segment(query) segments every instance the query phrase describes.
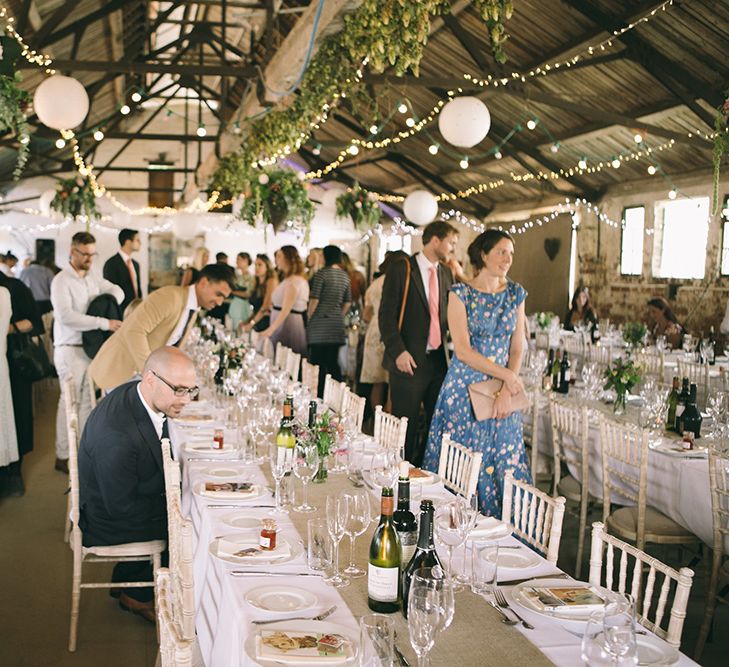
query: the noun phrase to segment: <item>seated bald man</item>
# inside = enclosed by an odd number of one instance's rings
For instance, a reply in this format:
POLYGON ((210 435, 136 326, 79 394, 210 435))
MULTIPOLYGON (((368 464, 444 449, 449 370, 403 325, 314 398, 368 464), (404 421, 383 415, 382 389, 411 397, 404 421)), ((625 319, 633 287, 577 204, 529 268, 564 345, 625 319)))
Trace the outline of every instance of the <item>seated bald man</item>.
MULTIPOLYGON (((110 545, 167 538, 167 517, 162 455, 160 443, 162 437, 167 437, 167 418, 176 416, 198 393, 194 364, 188 356, 175 347, 162 347, 151 353, 144 365, 141 379, 119 386, 105 397, 91 413, 85 425, 80 443, 78 459, 80 492, 80 522, 84 546, 110 545)), ((119 597, 121 607, 154 622, 154 594, 151 588, 110 589, 112 596, 119 597)), ((115 565, 112 582, 152 580, 152 567, 150 562, 126 562, 115 565)))

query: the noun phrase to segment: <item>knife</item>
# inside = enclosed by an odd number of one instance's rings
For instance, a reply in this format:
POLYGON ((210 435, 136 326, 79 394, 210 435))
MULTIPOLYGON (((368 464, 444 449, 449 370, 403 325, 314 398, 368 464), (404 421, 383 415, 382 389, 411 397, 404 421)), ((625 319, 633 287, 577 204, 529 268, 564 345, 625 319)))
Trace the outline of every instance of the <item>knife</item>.
POLYGON ((295 573, 297 572, 290 573, 274 571, 244 571, 234 570, 229 572, 231 576, 239 577, 254 576, 305 576, 320 577, 324 576, 323 573, 311 573, 307 572, 295 573))
POLYGON ((558 573, 543 575, 529 577, 521 579, 503 581, 499 581, 498 584, 502 586, 515 586, 527 582, 534 580, 562 578, 573 579, 565 573, 559 572, 558 573))
POLYGON ((206 505, 206 509, 243 509, 260 508, 275 509, 276 505, 254 505, 232 504, 214 504, 212 505, 206 505))
POLYGON ((233 462, 239 462, 241 461, 240 457, 232 458, 212 458, 192 457, 188 457, 185 459, 189 462, 214 462, 218 463, 233 462))
POLYGON ((403 667, 410 667, 410 664, 395 643, 393 643, 394 650, 400 665, 403 667))

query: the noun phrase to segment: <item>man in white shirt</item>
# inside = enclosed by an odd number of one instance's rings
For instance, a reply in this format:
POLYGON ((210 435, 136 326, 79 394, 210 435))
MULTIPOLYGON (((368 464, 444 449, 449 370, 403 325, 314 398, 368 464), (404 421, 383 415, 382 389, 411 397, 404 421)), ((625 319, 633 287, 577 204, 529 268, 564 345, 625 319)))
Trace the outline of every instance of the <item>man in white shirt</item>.
POLYGON ((51 301, 54 312, 54 362, 59 378, 61 393, 57 413, 56 436, 56 470, 68 472, 67 460, 69 443, 67 438, 64 390, 64 381, 72 375, 77 400, 80 424, 78 430, 82 429, 91 408, 87 372, 90 360, 82 348, 82 332, 94 330, 115 331, 121 326, 121 321, 86 315, 89 303, 100 294, 112 294, 119 304, 124 298, 123 289, 89 271, 96 253, 95 238, 89 232, 77 232, 72 238, 68 266, 55 276, 51 285, 51 301))

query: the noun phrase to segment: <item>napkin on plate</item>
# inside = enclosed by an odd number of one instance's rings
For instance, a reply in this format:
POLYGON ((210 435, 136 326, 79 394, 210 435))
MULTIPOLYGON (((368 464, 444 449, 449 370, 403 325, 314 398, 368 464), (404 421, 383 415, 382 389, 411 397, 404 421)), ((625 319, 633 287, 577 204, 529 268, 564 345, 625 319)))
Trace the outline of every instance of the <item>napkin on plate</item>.
POLYGON ((494 517, 482 517, 477 521, 476 525, 470 534, 470 538, 496 539, 510 534, 510 529, 508 525, 494 517))
POLYGON ((242 550, 258 547, 258 541, 254 539, 244 540, 240 542, 228 540, 222 538, 218 540, 218 556, 233 557, 252 561, 257 560, 272 561, 290 557, 291 551, 288 542, 284 539, 279 539, 274 550, 262 550, 243 555, 236 555, 242 550))
POLYGON ((225 483, 213 482, 203 482, 199 488, 200 495, 219 499, 244 499, 250 497, 256 497, 259 493, 259 488, 255 485, 246 483, 232 482, 225 483))
POLYGON ((340 662, 352 657, 352 650, 351 643, 345 638, 337 634, 323 635, 319 632, 277 630, 262 630, 256 637, 256 658, 274 660, 291 664, 325 664, 329 662, 340 662), (326 643, 331 641, 339 644, 339 648, 328 651, 321 648, 320 642, 326 643))

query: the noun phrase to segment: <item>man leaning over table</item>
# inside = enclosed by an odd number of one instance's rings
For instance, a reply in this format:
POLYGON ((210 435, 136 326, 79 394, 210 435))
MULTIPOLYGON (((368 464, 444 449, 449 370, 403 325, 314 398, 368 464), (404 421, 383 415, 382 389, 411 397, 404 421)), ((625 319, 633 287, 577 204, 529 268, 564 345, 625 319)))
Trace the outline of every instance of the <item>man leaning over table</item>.
POLYGON ((119 330, 104 343, 89 367, 89 372, 96 385, 102 389, 111 389, 129 380, 136 374, 140 373, 151 351, 165 345, 179 347, 183 344, 201 309, 209 310, 221 304, 230 294, 235 284, 234 270, 229 266, 220 264, 210 264, 202 269, 195 283, 187 287, 167 286, 155 291, 125 319, 119 330))
MULTIPOLYGON (((153 351, 144 365, 141 380, 126 383, 108 394, 91 413, 82 434, 79 449, 80 527, 83 532, 83 545, 87 547, 167 539, 167 517, 161 439, 168 436, 167 417, 174 418, 198 393, 194 364, 187 355, 175 347, 166 346, 153 351)), ((119 598, 121 608, 139 615, 151 622, 155 621, 153 587, 139 588, 112 588, 109 594, 119 598)), ((112 576, 112 582, 152 581, 151 562, 118 562, 112 576)))
POLYGON ((59 378, 61 390, 57 413, 56 432, 56 470, 68 473, 68 447, 64 395, 64 381, 72 375, 77 401, 81 429, 91 409, 86 375, 91 360, 85 353, 82 346, 82 332, 94 330, 115 331, 122 325, 120 320, 86 315, 89 303, 100 294, 111 294, 120 304, 124 297, 122 289, 91 271, 93 259, 97 254, 94 236, 87 232, 78 232, 72 236, 68 265, 55 276, 51 284, 50 298, 54 313, 54 362, 59 378))

